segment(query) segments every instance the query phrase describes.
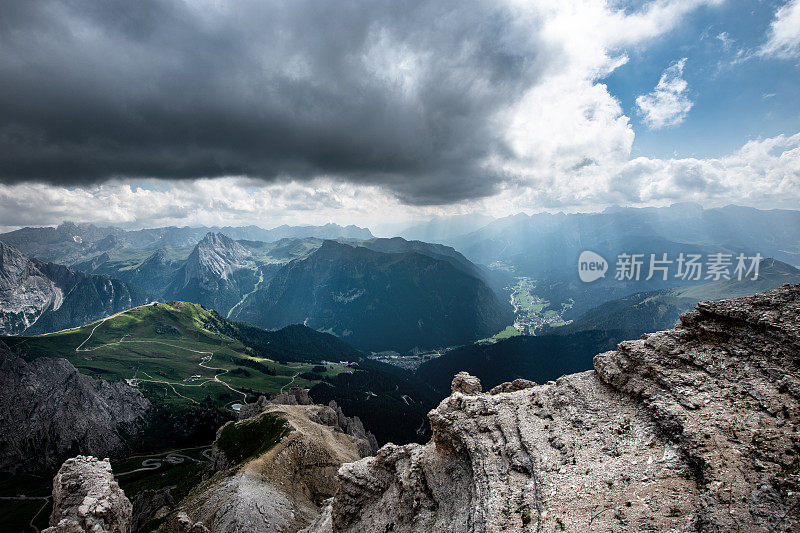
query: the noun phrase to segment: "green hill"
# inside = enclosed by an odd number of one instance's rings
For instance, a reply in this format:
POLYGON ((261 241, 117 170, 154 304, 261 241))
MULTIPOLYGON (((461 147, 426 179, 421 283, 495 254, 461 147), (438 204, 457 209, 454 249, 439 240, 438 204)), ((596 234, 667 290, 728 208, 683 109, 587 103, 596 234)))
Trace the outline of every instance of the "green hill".
POLYGON ((225 319, 215 311, 194 303, 172 302, 144 305, 82 327, 39 336, 2 338, 12 349, 28 360, 40 357, 59 357, 67 359, 82 373, 112 381, 124 380, 141 390, 154 406, 149 429, 138 436, 134 448, 164 449, 166 442, 141 443, 141 439, 172 439, 174 445, 189 445, 211 439, 218 426, 233 413, 233 406, 294 387, 310 388, 316 402, 339 401, 347 414, 364 420, 382 443, 388 441, 425 440, 429 435, 425 415, 438 399, 426 385, 401 369, 366 359, 363 354, 336 337, 298 324, 271 331, 225 319))
MULTIPOLYGON (((310 373, 321 361, 355 360, 360 354, 333 336, 301 326, 293 326, 283 331, 268 332, 243 324, 229 322, 214 312, 196 304, 173 302, 145 305, 81 327, 34 337, 8 337, 7 344, 28 359, 39 357, 65 357, 83 373, 109 380, 128 380, 150 397, 162 395, 170 404, 193 405, 210 398, 212 403, 220 407, 255 399, 255 394, 276 392, 287 385, 311 387, 320 381, 304 379, 300 374, 310 373)), ((315 371, 321 376, 332 376, 349 368, 345 365, 325 365, 325 372, 315 371)))

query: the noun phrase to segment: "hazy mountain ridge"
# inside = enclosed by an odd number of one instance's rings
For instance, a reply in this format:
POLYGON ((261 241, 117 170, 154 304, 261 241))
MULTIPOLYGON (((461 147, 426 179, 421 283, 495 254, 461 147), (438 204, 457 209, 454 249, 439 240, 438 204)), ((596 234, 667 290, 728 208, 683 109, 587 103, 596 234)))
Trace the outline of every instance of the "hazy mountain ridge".
POLYGON ((529 215, 522 213, 495 220, 477 231, 444 241, 474 262, 511 276, 526 276, 536 285, 535 293, 556 308, 564 304, 569 306, 562 315, 565 320, 573 320, 600 304, 642 292, 708 282, 704 279, 687 281, 677 276, 674 262, 680 254, 699 254, 705 261, 712 254, 721 253, 772 258, 800 267, 800 211, 784 210, 763 210, 739 206, 705 209, 696 204, 683 203, 661 208, 631 208, 611 207, 599 213, 540 213, 529 215), (580 282, 577 273, 578 256, 586 249, 598 253, 609 263, 605 277, 591 283, 580 282), (638 280, 615 280, 617 259, 620 253, 643 254, 644 264, 638 280), (651 253, 658 259, 665 253, 674 266, 665 281, 659 276, 646 281, 648 264, 651 253))
POLYGON ((609 208, 600 213, 539 213, 530 216, 522 213, 496 220, 474 232, 447 240, 446 244, 453 246, 474 262, 488 265, 498 261, 517 266, 523 274, 536 276, 567 269, 574 269, 580 252, 587 249, 611 255, 621 252, 670 252, 663 245, 690 245, 713 251, 760 252, 763 257, 773 257, 791 264, 800 264, 800 211, 780 210, 765 210, 736 206, 707 209, 695 204, 676 204, 663 208, 609 208))
POLYGON ((440 260, 415 252, 383 253, 326 240, 319 249, 304 259, 288 263, 264 286, 247 298, 233 318, 269 328, 300 322, 321 330, 330 330, 357 347, 374 350, 388 349, 405 350, 465 343, 496 332, 511 322, 510 311, 484 282, 454 267, 449 260, 440 260))
POLYGON ((351 225, 343 226, 331 223, 321 226, 292 226, 284 225, 271 229, 264 229, 257 226, 233 227, 167 227, 136 230, 126 230, 115 227, 100 227, 92 224, 65 222, 56 227, 28 227, 1 234, 0 240, 18 248, 27 255, 47 261, 69 264, 85 261, 98 254, 127 248, 143 249, 194 246, 209 233, 222 233, 236 240, 241 239, 270 242, 286 238, 344 238, 369 239, 374 237, 368 229, 351 225))
POLYGON ((545 333, 562 334, 593 330, 610 330, 624 328, 631 332, 633 337, 643 333, 668 329, 674 326, 680 315, 691 310, 698 302, 706 300, 718 300, 751 296, 760 292, 776 288, 785 283, 800 283, 800 270, 775 259, 767 258, 760 262, 758 279, 730 279, 697 285, 637 293, 623 298, 606 302, 580 316, 571 324, 557 328, 545 333))
POLYGON ((398 236, 411 240, 419 240, 429 242, 439 242, 472 232, 477 230, 493 221, 494 217, 478 214, 466 214, 443 217, 435 217, 427 222, 417 223, 402 229, 398 232, 398 236))

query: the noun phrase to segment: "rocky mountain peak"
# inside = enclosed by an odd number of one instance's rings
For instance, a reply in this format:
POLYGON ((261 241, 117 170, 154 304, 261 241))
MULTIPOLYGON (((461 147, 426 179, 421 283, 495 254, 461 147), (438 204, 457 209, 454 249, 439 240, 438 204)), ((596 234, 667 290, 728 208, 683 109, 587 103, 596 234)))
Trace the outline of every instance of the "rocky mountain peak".
POLYGON ((339 471, 339 490, 320 518, 305 532, 410 531, 464 532, 511 531, 623 531, 629 529, 653 531, 796 531, 800 522, 800 285, 787 285, 752 297, 701 303, 674 329, 650 334, 594 358, 596 370, 563 377, 540 386, 529 382, 498 387, 484 394, 473 376, 459 374, 453 384, 453 394, 428 414, 434 435, 427 445, 383 446, 376 455, 344 466, 339 471))
POLYGON ((759 276, 763 277, 770 274, 781 275, 797 275, 800 271, 800 270, 786 263, 773 258, 764 258, 759 265, 759 276))
POLYGON ((20 333, 36 322, 47 309, 59 305, 62 299, 63 294, 45 274, 41 272, 34 262, 13 247, 0 242, 0 311, 0 333, 13 334, 20 333))
POLYGON ((187 260, 185 280, 187 284, 191 279, 226 280, 236 271, 243 268, 254 268, 250 252, 234 240, 221 233, 209 232, 195 247, 187 260))
POLYGON ((163 246, 151 254, 138 268, 143 269, 150 265, 155 265, 162 266, 166 264, 166 250, 163 246))

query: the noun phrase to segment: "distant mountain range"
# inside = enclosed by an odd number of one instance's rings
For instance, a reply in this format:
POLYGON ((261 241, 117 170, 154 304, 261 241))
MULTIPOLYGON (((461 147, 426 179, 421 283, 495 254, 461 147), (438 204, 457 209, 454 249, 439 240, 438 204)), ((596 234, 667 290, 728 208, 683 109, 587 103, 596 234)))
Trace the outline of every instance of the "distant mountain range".
POLYGON ((680 315, 693 309, 699 301, 718 300, 750 296, 768 290, 776 288, 785 283, 800 283, 800 270, 780 261, 769 258, 760 262, 758 279, 754 280, 747 279, 739 280, 735 279, 723 280, 699 285, 636 293, 626 297, 606 302, 580 316, 572 324, 552 329, 554 333, 565 334, 581 331, 619 329, 624 327, 636 336, 642 333, 658 331, 672 328, 677 322, 680 315))
MULTIPOLYGON (((617 300, 635 301, 631 295, 706 283, 705 278, 692 282, 679 278, 621 281, 613 278, 618 253, 665 254, 695 253, 704 256, 719 252, 773 257, 789 266, 800 262, 800 211, 775 210, 767 211, 733 206, 705 210, 695 204, 677 204, 667 208, 610 208, 601 213, 517 215, 496 220, 466 235, 444 239, 449 245, 399 238, 374 238, 368 230, 351 226, 283 226, 268 231, 255 226, 209 231, 205 228, 161 228, 132 231, 66 222, 56 228, 28 228, 0 235, 0 241, 20 244, 22 252, 67 262, 86 275, 106 275, 116 297, 141 302, 149 295, 161 301, 178 300, 195 302, 218 311, 221 315, 271 329, 297 323, 333 333, 362 350, 408 352, 464 344, 495 335, 514 322, 505 295, 523 276, 533 298, 559 313, 558 322, 575 320, 608 301, 620 310, 626 306, 617 300), (610 268, 605 278, 586 284, 577 277, 577 256, 586 249, 606 257, 610 268)), ((47 288, 47 275, 24 279, 32 286, 28 301, 7 299, 8 330, 16 333, 36 322, 39 331, 75 325, 80 316, 97 317, 120 306, 98 303, 104 297, 84 298, 80 304, 68 304, 57 318, 39 317, 49 304, 52 312, 61 310, 58 292, 47 288)), ((662 326, 690 303, 691 297, 676 297, 667 304, 662 296, 655 311, 636 316, 662 326)), ((453 217, 430 221, 429 234, 446 235, 456 228, 473 227, 485 221, 480 217, 453 217)), ((656 305, 652 297, 635 305, 656 305)), ((607 324, 600 329, 618 329, 619 325, 607 324)), ((54 278, 65 276, 48 267, 54 278)), ((602 316, 615 320, 607 309, 602 316)))
POLYGON ((487 225, 495 219, 486 215, 474 214, 466 214, 442 217, 435 217, 429 221, 412 225, 398 232, 398 236, 411 240, 420 240, 430 242, 441 242, 444 240, 475 231, 487 225))
POLYGON ((563 304, 570 306, 562 318, 570 320, 605 302, 625 297, 635 293, 669 288, 695 283, 706 283, 705 278, 694 282, 670 276, 665 281, 657 278, 645 282, 646 271, 639 280, 619 281, 614 278, 617 256, 622 253, 660 256, 665 253, 673 260, 681 253, 707 255, 718 253, 756 255, 775 258, 791 265, 800 265, 800 211, 784 210, 762 210, 737 205, 704 210, 700 205, 683 203, 661 208, 609 208, 600 213, 542 213, 531 215, 519 214, 496 220, 474 232, 443 240, 473 262, 513 276, 527 276, 536 283, 535 293, 557 308, 563 304), (585 249, 598 253, 609 262, 609 270, 605 277, 592 283, 582 283, 577 276, 578 257, 585 249))
POLYGON ((501 330, 513 320, 510 309, 479 276, 478 269, 451 249, 400 240, 372 241, 352 246, 326 240, 320 248, 304 259, 290 262, 281 268, 269 282, 248 297, 231 317, 267 328, 273 328, 300 322, 319 330, 332 332, 360 349, 407 351, 468 343, 501 330), (391 250, 396 253, 379 252, 374 249, 391 250))
POLYGON ((77 262, 84 261, 98 255, 128 248, 141 249, 194 246, 208 233, 222 233, 233 239, 271 242, 286 238, 304 238, 311 237, 323 239, 368 239, 374 237, 368 229, 350 225, 345 227, 331 223, 321 226, 292 226, 284 225, 268 230, 256 226, 234 227, 166 227, 137 230, 125 230, 113 227, 100 227, 89 224, 65 222, 57 227, 27 227, 0 235, 0 240, 17 248, 27 255, 47 261, 70 265, 77 262))
POLYGON ((11 246, 0 242, 0 334, 30 334, 48 332, 82 325, 147 302, 146 292, 136 286, 107 276, 86 274, 64 266, 29 258, 11 246))
POLYGON ((552 214, 542 213, 533 215, 519 214, 496 220, 476 231, 446 240, 446 244, 453 246, 473 262, 498 268, 511 268, 520 275, 539 277, 565 274, 574 275, 578 257, 582 250, 593 250, 608 258, 621 252, 662 253, 689 246, 705 251, 758 252, 764 257, 772 257, 791 264, 800 264, 800 211, 780 210, 765 210, 736 206, 707 209, 695 204, 676 204, 663 208, 609 208, 601 213, 552 214))
POLYGON ((501 330, 513 321, 509 306, 498 298, 494 290, 502 286, 504 277, 472 263, 451 247, 400 238, 332 241, 313 238, 280 240, 270 243, 233 239, 220 233, 207 233, 194 247, 162 248, 154 251, 128 249, 95 257, 76 266, 94 273, 103 273, 140 286, 160 300, 179 300, 195 302, 216 310, 224 316, 271 329, 302 322, 316 329, 334 333, 360 349, 405 351, 468 343, 501 330))

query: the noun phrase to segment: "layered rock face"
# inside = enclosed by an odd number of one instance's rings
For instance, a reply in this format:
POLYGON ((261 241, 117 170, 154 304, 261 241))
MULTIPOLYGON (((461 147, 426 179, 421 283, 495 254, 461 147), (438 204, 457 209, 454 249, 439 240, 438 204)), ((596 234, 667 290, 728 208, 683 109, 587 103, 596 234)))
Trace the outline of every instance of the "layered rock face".
POLYGON ((108 276, 90 275, 64 266, 28 258, 13 247, 0 242, 0 334, 8 335, 45 333, 82 325, 147 302, 147 295, 139 288, 108 276))
POLYGON ((0 452, 0 471, 20 473, 25 472, 54 471, 63 460, 76 453, 105 456, 124 449, 122 433, 134 431, 142 420, 150 404, 140 392, 122 383, 113 383, 80 374, 70 362, 64 359, 39 358, 29 362, 24 361, 0 342, 0 452))
POLYGON ((230 238, 223 234, 218 234, 209 232, 197 245, 189 256, 186 263, 184 284, 188 284, 192 280, 199 279, 201 286, 205 286, 217 283, 221 280, 228 280, 234 272, 240 269, 254 267, 250 252, 230 238))
POLYGON ((264 403, 262 413, 236 424, 251 423, 265 417, 277 417, 288 423, 288 431, 277 443, 266 451, 237 464, 220 456, 220 441, 227 425, 220 429, 215 447, 217 463, 227 467, 198 488, 180 503, 174 515, 161 527, 160 531, 198 532, 209 531, 218 532, 241 531, 276 532, 297 531, 306 526, 318 516, 323 501, 333 496, 337 487, 337 470, 344 463, 355 461, 375 451, 372 444, 365 438, 359 438, 347 433, 339 424, 339 412, 329 406, 313 405, 281 405, 264 403))
POLYGON ((753 297, 701 304, 673 330, 651 334, 594 358, 596 370, 564 377, 541 386, 522 381, 481 393, 477 379, 460 374, 454 382, 453 393, 429 414, 434 436, 428 445, 384 446, 377 455, 344 466, 339 471, 339 490, 322 515, 306 532, 417 531, 456 532, 552 531, 794 531, 800 529, 800 307, 800 285, 786 286, 753 297))
POLYGON ((106 460, 99 460, 94 457, 78 456, 65 462, 54 479, 53 486, 53 510, 50 520, 51 527, 44 529, 42 533, 127 533, 131 531, 132 505, 114 479, 110 463, 106 460))
POLYGON ((58 308, 63 300, 63 295, 53 282, 44 275, 31 260, 12 247, 0 242, 0 333, 7 334, 16 334, 20 333, 37 321, 44 311, 52 307, 58 308))

